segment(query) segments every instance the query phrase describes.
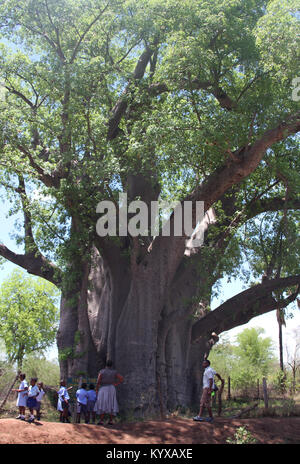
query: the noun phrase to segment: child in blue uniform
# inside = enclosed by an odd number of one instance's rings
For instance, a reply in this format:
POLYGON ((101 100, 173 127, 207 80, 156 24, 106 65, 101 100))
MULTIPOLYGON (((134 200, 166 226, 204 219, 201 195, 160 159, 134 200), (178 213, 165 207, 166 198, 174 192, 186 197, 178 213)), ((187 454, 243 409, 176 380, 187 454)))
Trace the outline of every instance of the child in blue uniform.
POLYGON ((95 424, 96 413, 95 413, 94 409, 97 397, 94 384, 90 384, 89 386, 89 390, 87 392, 88 396, 87 409, 87 419, 86 423, 89 423, 90 421, 90 416, 92 413, 92 423, 95 424))
POLYGON ((29 408, 30 412, 30 416, 28 420, 29 423, 34 422, 34 415, 33 411, 37 409, 37 403, 36 399, 39 395, 40 391, 37 385, 36 386, 37 380, 37 378, 31 378, 30 383, 28 390, 27 407, 29 408))
POLYGON ((87 423, 87 406, 88 398, 87 385, 86 383, 82 383, 81 388, 76 391, 77 405, 77 418, 76 423, 80 423, 81 414, 84 414, 85 420, 87 423))

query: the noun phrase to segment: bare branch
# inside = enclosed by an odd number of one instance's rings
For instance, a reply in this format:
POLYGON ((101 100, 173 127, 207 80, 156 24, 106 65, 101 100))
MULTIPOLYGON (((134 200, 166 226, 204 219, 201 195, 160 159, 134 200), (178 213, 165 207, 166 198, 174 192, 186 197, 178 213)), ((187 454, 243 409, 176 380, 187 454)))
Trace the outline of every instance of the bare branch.
POLYGON ((26 96, 12 87, 10 87, 7 85, 3 86, 10 92, 15 95, 19 97, 28 105, 33 109, 35 106, 26 96))
POLYGON ((148 47, 141 55, 134 70, 132 78, 129 82, 124 91, 122 95, 114 107, 112 111, 112 116, 108 122, 108 127, 107 140, 113 140, 117 135, 118 131, 118 127, 122 117, 125 113, 128 105, 127 99, 130 93, 130 86, 132 82, 136 80, 140 80, 144 75, 147 66, 154 51, 148 47))
POLYGON ((109 3, 107 3, 103 10, 100 12, 88 26, 84 32, 82 33, 78 42, 76 45, 70 60, 70 63, 73 63, 75 59, 78 52, 80 46, 85 37, 91 29, 93 26, 100 18, 107 9, 109 5, 109 3))

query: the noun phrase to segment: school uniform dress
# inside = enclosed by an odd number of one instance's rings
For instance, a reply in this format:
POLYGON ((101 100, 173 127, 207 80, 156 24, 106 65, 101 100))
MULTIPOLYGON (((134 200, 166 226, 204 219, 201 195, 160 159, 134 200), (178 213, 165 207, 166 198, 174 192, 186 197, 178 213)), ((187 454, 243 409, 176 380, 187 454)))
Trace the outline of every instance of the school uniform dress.
POLYGON ((88 398, 87 405, 87 412, 94 412, 95 402, 96 404, 97 396, 96 391, 93 389, 87 391, 88 398))
POLYGON ((37 404, 36 397, 39 393, 40 391, 37 385, 32 386, 31 384, 28 389, 27 407, 31 409, 36 409, 37 404))
POLYGON ((58 411, 62 411, 67 408, 68 408, 68 404, 64 401, 64 397, 67 400, 71 399, 70 398, 66 387, 61 386, 58 392, 58 398, 57 409, 58 411))
POLYGON ((77 412, 78 414, 83 413, 85 414, 87 411, 88 396, 88 392, 83 388, 81 388, 76 391, 77 405, 77 412))
MULTIPOLYGON (((19 392, 18 394, 16 406, 21 407, 26 407, 27 405, 28 390, 23 392, 19 392)), ((28 387, 28 384, 26 380, 22 380, 19 386, 19 390, 23 390, 23 389, 28 387)))
POLYGON ((101 377, 101 382, 94 410, 98 415, 105 414, 116 415, 119 411, 116 395, 116 389, 114 383, 118 382, 117 375, 117 371, 109 368, 106 368, 100 371, 101 377))

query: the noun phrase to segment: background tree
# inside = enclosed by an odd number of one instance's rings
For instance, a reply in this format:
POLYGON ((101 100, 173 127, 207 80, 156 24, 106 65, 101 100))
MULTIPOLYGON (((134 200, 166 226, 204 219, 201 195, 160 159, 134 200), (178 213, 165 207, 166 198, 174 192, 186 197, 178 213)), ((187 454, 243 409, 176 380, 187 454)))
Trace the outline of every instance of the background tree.
POLYGON ((268 376, 274 367, 275 359, 272 340, 268 337, 263 337, 264 329, 260 328, 247 328, 237 335, 235 344, 231 344, 221 339, 221 344, 217 343, 213 348, 210 354, 210 358, 213 368, 226 378, 230 377, 232 385, 234 389, 244 390, 248 388, 255 388, 258 380, 268 376))
POLYGON ((287 363, 291 371, 292 377, 292 381, 291 390, 292 394, 295 394, 297 390, 297 375, 300 369, 300 344, 299 327, 294 330, 294 338, 295 344, 294 351, 290 350, 288 346, 286 346, 287 359, 287 363))
POLYGON ((25 276, 22 271, 14 270, 10 277, 4 280, 0 288, 0 337, 4 342, 6 354, 9 362, 12 363, 16 362, 18 369, 22 368, 24 356, 32 353, 37 354, 41 353, 51 346, 55 340, 58 324, 58 318, 59 314, 57 305, 58 301, 59 293, 54 285, 44 280, 25 276))
MULTIPOLYGON (((298 230, 299 218, 298 212, 291 213, 288 218, 286 208, 281 212, 277 212, 270 223, 270 214, 266 213, 252 221, 248 221, 246 229, 241 233, 241 238, 248 265, 251 269, 252 274, 259 278, 262 274, 264 279, 277 278, 285 276, 298 271, 299 263, 299 251, 300 247, 298 230)), ((285 295, 285 290, 274 291, 274 297, 279 303, 276 313, 279 331, 279 356, 280 368, 284 373, 283 343, 282 326, 285 325, 285 318, 290 316, 285 308, 280 306, 280 300, 284 299, 285 295)), ((286 192, 285 201, 288 201, 289 189, 287 185, 286 192)), ((285 176, 279 172, 279 176, 288 182, 285 176)))
POLYGON ((239 383, 239 377, 243 377, 242 372, 247 373, 248 379, 248 384, 256 385, 255 384, 258 378, 267 377, 268 373, 269 373, 275 358, 273 352, 272 341, 269 337, 263 338, 261 336, 264 332, 264 330, 260 328, 252 328, 250 329, 246 329, 236 336, 237 342, 236 353, 240 361, 239 366, 239 375, 236 382, 239 383))
MULTIPOLYGON (((299 0, 168 1, 154 0, 78 0, 8 0, 0 4, 1 46, 1 77, 6 92, 1 104, 1 182, 11 203, 11 212, 22 210, 25 215, 16 237, 24 250, 18 254, 1 244, 0 253, 4 258, 53 283, 62 290, 60 325, 57 338, 61 362, 61 375, 68 376, 83 371, 95 376, 108 355, 126 379, 120 388, 120 405, 141 414, 162 408, 197 401, 201 384, 199 362, 222 332, 246 322, 254 316, 286 305, 297 297, 300 271, 255 285, 210 312, 210 303, 216 283, 225 275, 238 276, 243 258, 238 229, 261 213, 269 212, 272 221, 276 211, 285 209, 288 215, 298 209, 300 109, 292 99, 291 83, 298 74, 299 32, 299 0), (194 234, 204 233, 204 246, 193 248, 188 236, 146 236, 99 237, 96 232, 96 206, 100 200, 111 200, 118 209, 119 191, 128 193, 128 202, 139 198, 148 205, 156 199, 203 201, 206 215, 194 234), (292 186, 285 202, 286 184, 278 174, 278 164, 284 170, 292 186), (272 292, 286 289, 286 296, 278 302, 272 292)), ((171 231, 175 218, 170 215, 171 231)))

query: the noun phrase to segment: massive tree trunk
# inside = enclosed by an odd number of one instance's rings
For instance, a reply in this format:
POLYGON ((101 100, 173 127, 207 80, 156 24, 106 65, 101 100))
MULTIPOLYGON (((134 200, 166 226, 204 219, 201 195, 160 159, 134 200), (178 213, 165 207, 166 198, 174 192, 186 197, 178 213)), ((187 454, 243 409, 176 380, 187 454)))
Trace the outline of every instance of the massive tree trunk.
MULTIPOLYGON (((80 288, 75 300, 62 297, 60 326, 58 336, 58 345, 61 356, 61 374, 66 377, 84 373, 94 378, 107 358, 112 358, 118 371, 125 376, 125 383, 119 387, 118 395, 121 411, 129 410, 136 415, 148 415, 173 409, 178 406, 191 406, 197 404, 201 390, 201 364, 222 331, 246 322, 252 317, 254 307, 257 315, 275 309, 278 304, 272 297, 272 289, 299 284, 299 276, 265 282, 250 289, 229 300, 214 311, 206 311, 207 297, 207 285, 199 279, 201 268, 196 273, 194 268, 184 266, 170 278, 171 273, 162 275, 164 253, 161 254, 161 260, 152 260, 147 257, 137 264, 136 259, 127 260, 109 265, 94 247, 91 261, 81 276, 80 288), (191 296, 203 294, 203 303, 195 303, 191 296)), ((295 297, 296 293, 281 303, 286 304, 295 297)), ((207 261, 203 265, 203 273, 207 265, 207 261)))

